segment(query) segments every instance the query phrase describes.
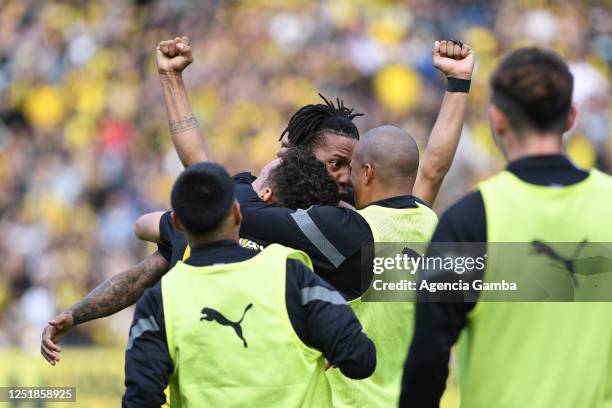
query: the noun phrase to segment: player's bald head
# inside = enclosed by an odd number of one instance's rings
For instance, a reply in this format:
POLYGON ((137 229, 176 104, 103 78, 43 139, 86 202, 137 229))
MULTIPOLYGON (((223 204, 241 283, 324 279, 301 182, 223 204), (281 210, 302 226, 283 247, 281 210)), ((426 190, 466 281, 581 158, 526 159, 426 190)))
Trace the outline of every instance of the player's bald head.
POLYGON ((397 127, 389 125, 384 125, 372 129, 365 134, 360 141, 354 154, 354 158, 361 164, 370 163, 375 170, 381 184, 388 185, 410 178, 415 179, 419 164, 419 152, 417 144, 411 136, 403 130, 397 127))

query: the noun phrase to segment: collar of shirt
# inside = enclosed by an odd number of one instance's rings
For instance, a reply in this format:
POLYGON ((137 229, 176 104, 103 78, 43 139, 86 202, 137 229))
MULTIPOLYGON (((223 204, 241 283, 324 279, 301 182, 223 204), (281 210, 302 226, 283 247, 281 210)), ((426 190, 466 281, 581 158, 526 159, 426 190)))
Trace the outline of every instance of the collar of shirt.
POLYGON ((366 207, 373 205, 381 206, 382 207, 399 209, 406 208, 417 208, 417 203, 425 204, 419 199, 411 195, 403 195, 399 196, 391 197, 376 201, 369 204, 366 207))
POLYGON ((258 252, 241 247, 238 243, 232 240, 219 240, 192 248, 190 257, 184 263, 194 266, 207 266, 217 264, 231 263, 244 261, 257 254, 258 252))
POLYGON ((577 183, 585 179, 589 174, 588 172, 578 168, 564 155, 559 154, 557 155, 542 155, 525 157, 512 162, 507 166, 507 170, 514 174, 522 180, 532 184, 543 185, 569 185, 577 183))

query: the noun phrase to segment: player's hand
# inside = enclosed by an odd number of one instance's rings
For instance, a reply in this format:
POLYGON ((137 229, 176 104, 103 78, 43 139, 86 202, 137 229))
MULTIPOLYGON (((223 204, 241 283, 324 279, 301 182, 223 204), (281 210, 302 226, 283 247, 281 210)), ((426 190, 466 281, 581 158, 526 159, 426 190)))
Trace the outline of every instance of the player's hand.
POLYGON ((41 353, 46 360, 53 366, 60 360, 59 354, 62 350, 57 344, 68 334, 74 323, 73 315, 69 312, 63 312, 48 322, 48 324, 43 331, 41 343, 41 353))
POLYGON ((177 37, 173 40, 163 41, 159 43, 156 49, 156 59, 159 73, 167 73, 180 74, 187 66, 193 62, 193 57, 189 39, 187 36, 181 38, 177 37))
POLYGON ((448 77, 452 77, 467 80, 471 79, 474 66, 474 55, 473 51, 469 45, 465 44, 461 46, 452 41, 443 40, 441 41, 435 41, 432 52, 433 56, 433 62, 434 66, 448 77))

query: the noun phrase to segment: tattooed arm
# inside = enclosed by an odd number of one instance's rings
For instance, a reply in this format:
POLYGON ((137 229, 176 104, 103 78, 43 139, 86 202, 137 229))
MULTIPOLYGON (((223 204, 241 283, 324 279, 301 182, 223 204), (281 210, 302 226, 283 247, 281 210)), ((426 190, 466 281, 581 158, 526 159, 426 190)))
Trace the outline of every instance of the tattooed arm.
POLYGON ((61 313, 48 323, 43 332, 41 344, 41 353, 52 366, 59 361, 59 355, 61 348, 57 345, 68 333, 73 326, 116 313, 135 303, 146 289, 156 284, 168 270, 168 262, 157 250, 137 265, 114 276, 103 282, 79 302, 61 313))
POLYGON ((193 60, 190 44, 188 37, 177 38, 159 43, 156 51, 157 65, 169 121, 169 125, 172 139, 182 164, 186 167, 192 164, 204 161, 211 161, 199 124, 192 111, 187 92, 182 77, 182 72, 193 60))

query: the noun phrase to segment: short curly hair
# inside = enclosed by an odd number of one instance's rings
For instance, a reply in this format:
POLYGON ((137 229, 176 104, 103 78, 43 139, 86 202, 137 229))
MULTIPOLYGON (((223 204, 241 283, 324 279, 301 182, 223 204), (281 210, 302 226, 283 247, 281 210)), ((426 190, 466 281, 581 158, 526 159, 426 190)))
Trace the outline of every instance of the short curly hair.
POLYGON ((317 159, 311 152, 300 148, 290 148, 281 155, 281 163, 271 171, 267 183, 273 190, 274 204, 287 208, 298 209, 306 209, 314 205, 327 205, 336 206, 340 200, 340 192, 337 184, 327 171, 325 164, 317 159))

